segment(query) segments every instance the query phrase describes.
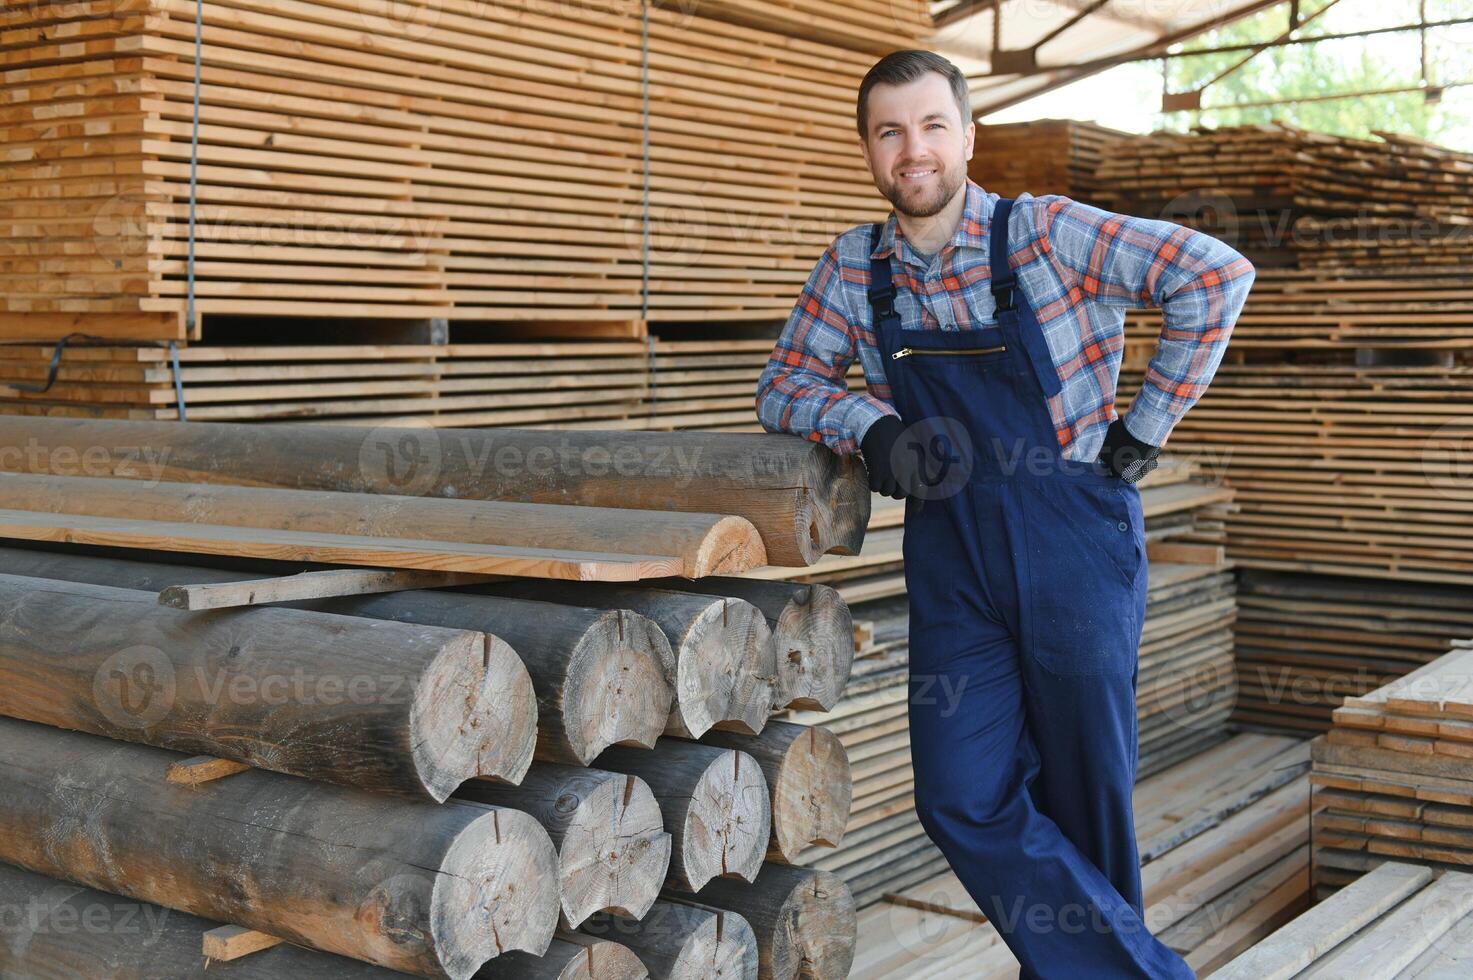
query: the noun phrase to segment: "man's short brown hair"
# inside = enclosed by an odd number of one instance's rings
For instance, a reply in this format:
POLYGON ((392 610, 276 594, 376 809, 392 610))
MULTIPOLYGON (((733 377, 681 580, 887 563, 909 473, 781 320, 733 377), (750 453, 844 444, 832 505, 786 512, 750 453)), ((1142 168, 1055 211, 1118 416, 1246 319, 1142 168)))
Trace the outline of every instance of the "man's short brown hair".
POLYGON ((964 125, 972 120, 968 82, 961 71, 949 60, 931 51, 908 49, 893 52, 880 59, 868 72, 860 84, 857 101, 856 120, 858 131, 862 139, 867 136, 867 103, 870 90, 877 84, 903 85, 921 78, 930 73, 939 74, 948 81, 960 113, 961 120, 964 125))

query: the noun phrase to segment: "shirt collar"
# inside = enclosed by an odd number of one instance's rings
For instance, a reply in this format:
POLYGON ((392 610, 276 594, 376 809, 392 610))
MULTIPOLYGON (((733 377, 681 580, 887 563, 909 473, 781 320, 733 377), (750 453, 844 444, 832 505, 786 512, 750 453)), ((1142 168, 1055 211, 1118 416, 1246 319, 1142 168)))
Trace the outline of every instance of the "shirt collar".
MULTIPOLYGON (((948 247, 985 249, 987 245, 987 231, 998 195, 986 191, 969 178, 965 188, 965 201, 962 217, 955 232, 942 250, 948 247)), ((871 254, 871 259, 885 259, 896 253, 897 239, 904 241, 904 236, 892 210, 882 230, 878 246, 871 254)), ((915 255, 908 242, 905 245, 905 255, 915 255)))

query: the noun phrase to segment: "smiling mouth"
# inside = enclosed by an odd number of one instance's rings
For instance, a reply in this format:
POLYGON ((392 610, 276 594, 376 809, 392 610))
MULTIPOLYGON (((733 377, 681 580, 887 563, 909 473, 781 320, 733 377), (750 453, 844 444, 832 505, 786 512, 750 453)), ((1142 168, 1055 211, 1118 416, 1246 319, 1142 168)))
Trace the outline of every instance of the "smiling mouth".
POLYGON ((902 179, 911 180, 919 180, 934 176, 937 172, 937 168, 923 168, 919 169, 911 169, 900 171, 900 175, 902 179))

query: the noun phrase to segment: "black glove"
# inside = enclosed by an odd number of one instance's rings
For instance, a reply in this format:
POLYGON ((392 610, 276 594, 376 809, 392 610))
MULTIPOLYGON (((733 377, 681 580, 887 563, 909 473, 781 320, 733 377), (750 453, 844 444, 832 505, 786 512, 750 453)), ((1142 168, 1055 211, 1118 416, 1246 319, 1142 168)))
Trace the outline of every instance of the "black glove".
POLYGON ((885 415, 870 426, 862 440, 861 449, 863 460, 868 471, 870 488, 874 491, 894 499, 904 499, 907 495, 909 472, 896 472, 896 465, 906 466, 905 458, 896 459, 894 448, 906 429, 904 424, 897 416, 885 415))
POLYGON ((1126 429, 1123 419, 1117 417, 1109 427, 1098 459, 1112 473, 1127 483, 1134 484, 1157 466, 1160 448, 1141 441, 1135 437, 1126 429))

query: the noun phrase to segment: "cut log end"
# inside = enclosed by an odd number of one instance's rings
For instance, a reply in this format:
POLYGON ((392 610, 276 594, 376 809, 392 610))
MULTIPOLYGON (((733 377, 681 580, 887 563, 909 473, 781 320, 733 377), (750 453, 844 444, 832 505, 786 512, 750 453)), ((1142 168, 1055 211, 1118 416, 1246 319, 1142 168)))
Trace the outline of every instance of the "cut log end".
POLYGON ((672 842, 664 828, 662 811, 649 786, 637 777, 623 774, 609 774, 601 783, 580 802, 567 824, 559 850, 560 856, 563 927, 577 929, 593 912, 606 911, 632 918, 643 918, 657 897, 669 865, 672 842))
POLYGON ((796 863, 801 852, 811 845, 835 847, 841 842, 849 819, 852 794, 851 770, 846 750, 837 736, 822 727, 811 727, 793 739, 783 756, 771 789, 773 800, 773 841, 788 863, 796 863))
POLYGON ((857 454, 839 455, 819 445, 811 456, 813 473, 809 486, 817 489, 811 496, 814 504, 808 523, 808 536, 817 554, 858 555, 861 549, 869 521, 872 498, 867 473, 857 454))
POLYGON ((483 963, 513 949, 541 956, 550 944, 558 922, 559 906, 557 856, 548 834, 532 816, 516 810, 482 806, 486 812, 462 831, 450 848, 435 878, 431 904, 431 919, 442 931, 443 941, 437 950, 442 968, 451 977, 470 977, 483 963))
POLYGON ((715 877, 734 877, 751 882, 761 868, 771 830, 771 809, 766 779, 755 760, 745 752, 721 751, 706 767, 696 784, 684 822, 682 864, 689 888, 695 892, 715 877))
POLYGON ((666 733, 695 738, 719 725, 723 730, 754 734, 761 731, 770 715, 776 672, 776 656, 770 627, 761 612, 752 604, 739 599, 720 598, 713 600, 692 625, 679 651, 676 702, 666 733))
POLYGON ((560 932, 541 958, 518 952, 509 954, 488 964, 476 975, 478 980, 648 980, 649 973, 639 957, 625 945, 611 940, 599 939, 576 933, 560 932))
POLYGON ((735 516, 724 516, 715 524, 681 574, 693 578, 715 575, 730 575, 766 565, 768 561, 767 553, 761 537, 755 526, 746 518, 735 516))
POLYGON ((562 693, 562 717, 565 736, 578 764, 587 765, 607 747, 618 744, 652 748, 666 725, 674 699, 669 682, 669 667, 675 659, 662 630, 647 618, 624 611, 610 611, 584 637, 571 659, 568 683, 562 693))
POLYGON ((811 585, 795 593, 780 615, 773 633, 777 679, 774 691, 774 707, 827 711, 838 702, 849 680, 854 655, 852 615, 837 590, 824 585, 811 585))
POLYGON ((532 761, 536 741, 537 711, 532 679, 522 661, 507 643, 490 634, 468 633, 466 642, 449 648, 432 663, 430 682, 419 686, 410 720, 415 757, 428 794, 441 803, 464 781, 479 776, 517 783, 525 774, 532 761))

